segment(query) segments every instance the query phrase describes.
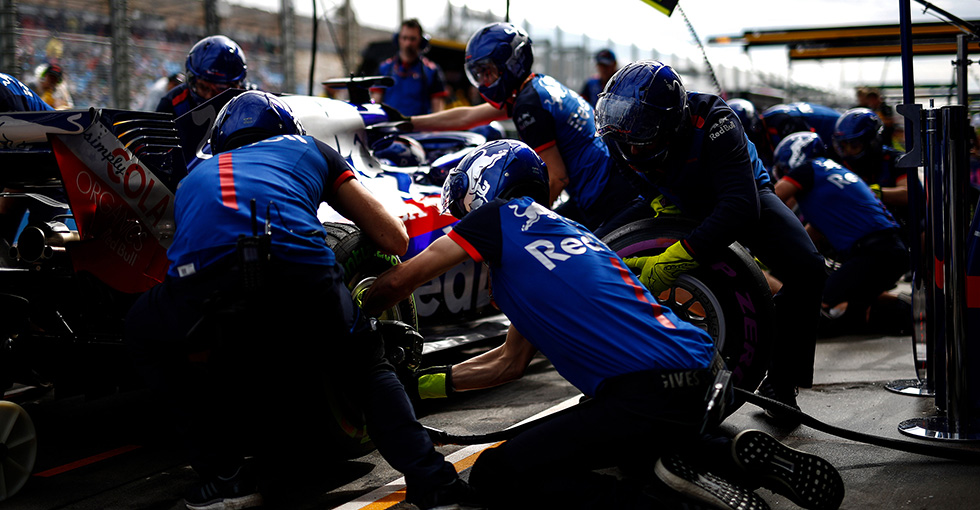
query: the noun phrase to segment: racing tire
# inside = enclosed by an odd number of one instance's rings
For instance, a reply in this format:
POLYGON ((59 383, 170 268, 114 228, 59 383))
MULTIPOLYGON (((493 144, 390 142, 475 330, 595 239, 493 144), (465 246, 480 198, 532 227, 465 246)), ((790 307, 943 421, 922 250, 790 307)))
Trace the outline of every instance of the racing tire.
MULTIPOLYGON (((327 245, 334 253, 336 260, 344 269, 345 282, 352 295, 372 283, 374 279, 386 270, 400 263, 399 257, 381 252, 367 236, 354 225, 339 223, 324 223, 327 245)), ((367 434, 363 416, 358 404, 328 385, 326 393, 331 412, 338 429, 334 431, 334 445, 341 456, 348 459, 362 456, 372 451, 374 446, 367 434)), ((423 345, 419 336, 396 335, 384 337, 386 356, 393 365, 399 375, 413 371, 420 365, 423 345)), ((382 314, 378 319, 401 321, 418 330, 418 321, 414 299, 410 296, 382 314)))
MULTIPOLYGON (((732 386, 752 392, 759 386, 768 368, 770 346, 775 337, 772 295, 766 280, 759 267, 746 249, 736 242, 731 244, 711 261, 700 260, 699 267, 681 275, 670 289, 655 297, 682 319, 697 326, 710 334, 732 375, 732 386)), ((678 240, 686 238, 699 223, 690 219, 677 217, 643 219, 626 225, 609 234, 602 240, 622 258, 659 254, 678 240)), ((736 395, 735 403, 726 408, 726 414, 731 414, 745 402, 736 395)))
POLYGON ((0 502, 15 495, 26 483, 30 476, 34 466, 37 450, 36 432, 33 423, 28 414, 23 408, 13 402, 5 401, 0 401, 0 502))

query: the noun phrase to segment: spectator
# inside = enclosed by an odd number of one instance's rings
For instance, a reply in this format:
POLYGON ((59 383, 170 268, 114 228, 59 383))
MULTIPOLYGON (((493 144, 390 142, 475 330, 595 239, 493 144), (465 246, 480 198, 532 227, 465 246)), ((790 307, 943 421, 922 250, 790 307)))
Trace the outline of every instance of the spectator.
POLYGON ((582 89, 581 95, 594 109, 598 99, 610 77, 618 70, 618 67, 615 54, 609 49, 602 49, 595 54, 595 62, 597 74, 588 79, 582 89))
POLYGON ((52 107, 57 110, 61 110, 73 108, 74 106, 68 87, 65 81, 64 72, 60 65, 50 63, 46 63, 39 67, 36 73, 37 78, 36 85, 36 91, 43 101, 52 107))
POLYGON ((411 116, 442 111, 445 107, 445 100, 448 94, 443 73, 437 64, 424 57, 429 45, 429 41, 417 19, 404 20, 396 36, 397 54, 383 62, 380 66, 379 74, 392 77, 396 83, 388 88, 375 88, 371 90, 372 96, 376 102, 382 102, 394 108, 404 115, 411 116))

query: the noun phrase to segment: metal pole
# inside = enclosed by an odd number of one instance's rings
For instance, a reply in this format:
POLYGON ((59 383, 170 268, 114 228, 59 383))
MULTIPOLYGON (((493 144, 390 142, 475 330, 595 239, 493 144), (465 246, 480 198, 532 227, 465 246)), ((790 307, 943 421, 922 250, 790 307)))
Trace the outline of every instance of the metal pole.
POLYGON ((956 69, 957 96, 958 104, 968 106, 968 99, 967 90, 968 80, 967 75, 968 69, 968 65, 972 63, 968 58, 968 49, 967 45, 970 37, 965 34, 959 34, 957 37, 957 60, 955 61, 956 69))
POLYGON ((110 0, 111 33, 112 37, 111 42, 112 62, 111 66, 112 82, 113 106, 122 109, 128 109, 130 104, 130 52, 131 44, 129 19, 127 11, 127 0, 110 0))
POLYGON ((967 216, 966 189, 968 180, 969 154, 968 118, 966 106, 961 105, 945 106, 940 110, 939 123, 942 144, 941 165, 942 194, 933 189, 929 195, 943 203, 942 239, 935 248, 943 247, 942 271, 937 268, 937 281, 941 273, 942 298, 936 297, 943 307, 937 306, 937 319, 942 316, 944 333, 937 333, 937 344, 942 340, 945 359, 945 385, 937 385, 937 408, 943 401, 946 413, 935 416, 905 420, 899 426, 900 432, 923 438, 956 441, 980 441, 980 424, 977 420, 976 404, 971 396, 969 359, 966 317, 966 221, 967 216), (945 392, 941 395, 939 390, 944 388, 945 392))
MULTIPOLYGON (((886 384, 887 389, 901 393, 919 396, 934 396, 933 366, 936 317, 933 313, 933 260, 931 247, 923 247, 923 236, 928 244, 931 239, 920 230, 923 216, 930 205, 929 196, 924 192, 918 171, 923 162, 923 153, 920 141, 926 141, 926 158, 933 158, 934 149, 935 119, 926 120, 927 133, 920 133, 919 129, 923 119, 919 105, 915 105, 910 0, 899 0, 900 20, 900 45, 902 53, 903 104, 898 106, 898 111, 903 114, 906 152, 899 161, 898 166, 906 169, 908 177, 908 213, 907 224, 910 230, 908 237, 913 274, 912 294, 913 302, 913 322, 916 326, 913 336, 914 361, 917 372, 917 380, 899 380, 886 384)), ((934 164, 929 162, 925 166, 925 177, 928 184, 934 164)), ((932 224, 927 218, 925 223, 927 227, 932 224)))
POLYGON ((217 8, 217 0, 204 0, 203 4, 206 34, 207 36, 220 34, 220 20, 217 8))
POLYGON ((942 107, 942 120, 949 143, 945 164, 946 168, 944 197, 945 209, 944 225, 945 279, 944 285, 946 321, 947 357, 948 418, 950 432, 960 436, 976 435, 975 439, 980 439, 976 429, 970 430, 974 412, 969 389, 968 341, 965 312, 966 308, 966 245, 968 226, 967 184, 969 180, 969 141, 967 131, 969 120, 966 105, 942 107))
POLYGON ((20 73, 16 60, 16 38, 15 31, 17 24, 17 8, 15 0, 0 0, 0 71, 17 77, 20 73))
MULTIPOLYGON (((283 76, 283 80, 281 88, 283 92, 292 93, 296 92, 295 73, 295 62, 296 40, 295 22, 294 9, 292 0, 280 0, 280 44, 281 52, 280 57, 283 76)), ((314 17, 315 15, 315 0, 314 2, 314 17)))

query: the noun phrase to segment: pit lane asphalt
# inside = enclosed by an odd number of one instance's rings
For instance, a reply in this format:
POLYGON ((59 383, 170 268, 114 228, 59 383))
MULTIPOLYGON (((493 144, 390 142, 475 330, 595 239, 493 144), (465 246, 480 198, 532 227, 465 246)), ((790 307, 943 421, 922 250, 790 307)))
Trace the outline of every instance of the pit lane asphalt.
MULTIPOLYGON (((183 489, 195 480, 172 433, 154 424, 153 409, 147 409, 141 392, 135 392, 87 402, 67 401, 51 402, 29 408, 38 430, 39 452, 35 473, 21 492, 0 504, 2 509, 180 509, 183 489)), ((754 427, 771 433, 788 445, 823 456, 839 468, 847 490, 842 509, 963 509, 980 507, 980 467, 858 443, 804 427, 781 429, 768 424, 759 408, 747 403, 727 420, 724 426, 737 430, 754 427)), ((915 378, 910 338, 867 336, 848 336, 818 341, 815 388, 801 391, 800 404, 804 411, 829 424, 877 436, 979 450, 980 445, 917 440, 900 434, 896 427, 902 420, 935 415, 934 399, 894 394, 883 387, 892 380, 915 378)), ((523 380, 487 391, 467 393, 447 402, 426 403, 419 410, 421 423, 459 434, 480 434, 503 429, 553 406, 573 399, 579 394, 553 370, 545 359, 538 357, 523 380)), ((313 462, 298 490, 283 498, 277 508, 322 509, 389 508, 400 497, 397 493, 369 506, 370 502, 396 489, 399 476, 375 452, 354 460, 332 464, 313 462)), ((438 448, 452 460, 464 453, 460 467, 465 469, 473 457, 459 445, 438 448)), ((786 499, 762 489, 758 492, 775 509, 797 508, 786 499)), ((255 411, 275 412, 274 404, 258 403, 255 411)), ((454 353, 458 361, 469 354, 454 353)), ((449 358, 429 361, 452 362, 449 358)))

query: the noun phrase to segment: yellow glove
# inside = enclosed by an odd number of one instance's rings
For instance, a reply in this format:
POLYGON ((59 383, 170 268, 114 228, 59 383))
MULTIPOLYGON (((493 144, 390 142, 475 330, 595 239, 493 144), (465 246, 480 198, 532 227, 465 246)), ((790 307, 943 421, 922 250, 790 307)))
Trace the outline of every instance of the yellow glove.
POLYGON ((681 212, 679 208, 668 200, 665 196, 661 194, 651 201, 650 206, 654 212, 654 217, 658 217, 662 214, 680 214, 681 212))
POLYGON ((881 187, 880 185, 876 183, 877 184, 872 184, 869 186, 875 196, 878 200, 882 200, 882 192, 881 187))
POLYGON ((669 247, 661 254, 654 256, 628 258, 624 260, 628 267, 635 272, 639 271, 639 279, 654 295, 658 295, 672 286, 680 274, 698 267, 698 264, 682 245, 679 240, 669 247))

